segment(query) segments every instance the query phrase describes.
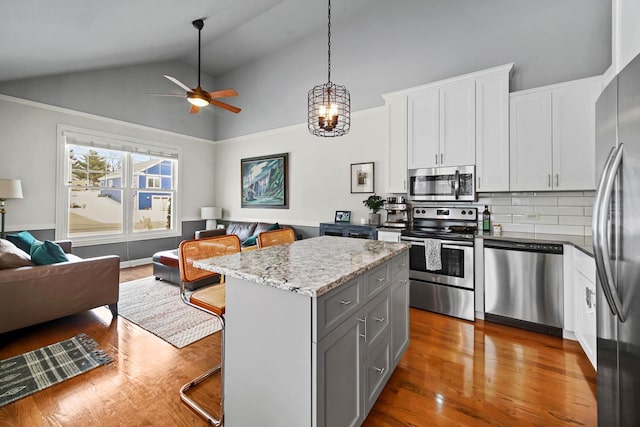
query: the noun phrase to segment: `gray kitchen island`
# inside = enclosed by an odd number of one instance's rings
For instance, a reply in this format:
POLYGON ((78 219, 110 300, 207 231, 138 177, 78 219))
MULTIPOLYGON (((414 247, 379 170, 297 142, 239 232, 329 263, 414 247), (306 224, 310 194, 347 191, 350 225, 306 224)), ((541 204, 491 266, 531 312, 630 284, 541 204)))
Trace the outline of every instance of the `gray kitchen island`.
POLYGON ((408 288, 409 264, 407 244, 329 236, 323 236, 258 250, 208 259, 195 263, 199 267, 226 275, 225 390, 225 426, 329 426, 333 427, 361 425, 405 351, 409 342, 408 288))

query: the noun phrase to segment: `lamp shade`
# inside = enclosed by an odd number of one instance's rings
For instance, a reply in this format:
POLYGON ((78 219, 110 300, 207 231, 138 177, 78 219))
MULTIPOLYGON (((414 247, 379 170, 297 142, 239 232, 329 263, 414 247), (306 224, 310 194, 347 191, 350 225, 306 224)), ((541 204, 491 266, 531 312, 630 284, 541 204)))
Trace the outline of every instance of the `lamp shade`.
POLYGON ((222 209, 218 207, 201 207, 201 219, 209 220, 212 219, 216 220, 222 218, 222 209))
POLYGON ((17 179, 0 179, 0 199, 19 199, 23 198, 23 196, 21 184, 21 180, 17 179))

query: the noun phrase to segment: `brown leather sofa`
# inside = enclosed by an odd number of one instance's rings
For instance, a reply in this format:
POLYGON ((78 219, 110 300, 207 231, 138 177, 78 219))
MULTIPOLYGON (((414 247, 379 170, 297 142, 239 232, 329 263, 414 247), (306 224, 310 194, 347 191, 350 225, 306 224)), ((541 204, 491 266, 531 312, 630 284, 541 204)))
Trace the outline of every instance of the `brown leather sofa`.
POLYGON ((85 311, 108 304, 114 318, 118 314, 120 257, 114 255, 83 259, 71 254, 72 241, 63 241, 58 243, 68 255, 71 261, 49 265, 31 266, 0 270, 0 333, 6 332, 85 311))
MULTIPOLYGON (((238 236, 241 242, 245 242, 249 238, 269 229, 274 224, 261 222, 228 222, 226 229, 206 230, 196 231, 195 236, 196 239, 204 238, 227 234, 234 234, 238 236)), ((179 266, 177 249, 158 252, 153 255, 153 273, 157 280, 161 280, 180 285, 181 281, 179 266)), ((199 281, 185 284, 186 289, 193 290, 208 284, 219 282, 219 276, 215 276, 199 281)), ((244 246, 243 250, 255 248, 255 245, 251 246, 244 246)), ((286 225, 280 225, 280 228, 293 228, 286 225)))

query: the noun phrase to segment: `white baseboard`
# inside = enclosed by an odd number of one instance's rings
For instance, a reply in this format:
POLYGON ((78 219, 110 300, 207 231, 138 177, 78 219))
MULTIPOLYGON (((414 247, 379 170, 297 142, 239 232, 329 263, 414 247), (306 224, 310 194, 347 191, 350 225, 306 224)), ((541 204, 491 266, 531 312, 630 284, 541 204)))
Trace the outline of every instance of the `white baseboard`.
POLYGON ((124 268, 133 267, 141 265, 151 264, 152 262, 152 258, 150 257, 148 258, 138 259, 134 260, 124 261, 120 263, 120 269, 124 268))

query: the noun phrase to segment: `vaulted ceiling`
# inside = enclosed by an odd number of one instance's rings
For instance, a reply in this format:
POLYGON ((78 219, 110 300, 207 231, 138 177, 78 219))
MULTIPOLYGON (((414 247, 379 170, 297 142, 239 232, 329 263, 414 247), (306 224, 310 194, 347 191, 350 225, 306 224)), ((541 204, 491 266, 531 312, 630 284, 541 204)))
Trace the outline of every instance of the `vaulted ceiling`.
MULTIPOLYGON (((1 0, 0 8, 0 81, 82 71, 112 68, 136 64, 175 60, 193 65, 197 64, 197 30, 190 24, 194 19, 205 18, 205 24, 202 34, 202 68, 204 72, 214 76, 271 53, 297 40, 319 31, 327 31, 327 2, 320 0, 87 0, 58 0, 54 1, 32 0, 1 0)), ((332 22, 343 20, 380 0, 334 0, 332 22)))

